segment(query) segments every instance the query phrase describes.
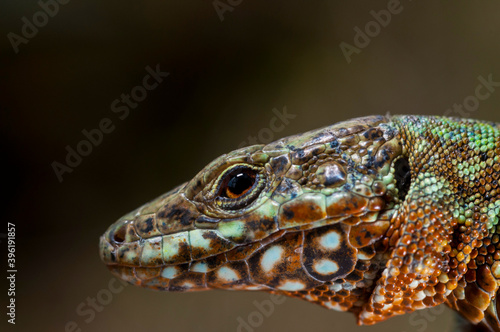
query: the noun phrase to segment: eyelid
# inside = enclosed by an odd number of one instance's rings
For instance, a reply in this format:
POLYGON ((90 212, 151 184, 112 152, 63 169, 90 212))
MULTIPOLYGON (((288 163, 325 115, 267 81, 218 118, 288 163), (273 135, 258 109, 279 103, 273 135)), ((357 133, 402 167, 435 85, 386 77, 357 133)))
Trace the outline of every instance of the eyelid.
POLYGON ((253 166, 254 165, 240 164, 236 164, 231 167, 230 167, 225 170, 219 175, 215 181, 215 186, 213 191, 216 196, 220 194, 222 186, 225 184, 228 175, 238 170, 246 169, 250 169, 254 170, 256 175, 260 173, 261 173, 262 169, 261 167, 253 166))
POLYGON ((264 168, 257 166, 245 164, 236 164, 222 172, 215 181, 211 191, 212 197, 211 201, 218 208, 231 211, 245 207, 253 203, 259 197, 261 192, 266 186, 266 178, 264 174, 264 168), (255 180, 252 186, 241 195, 235 198, 225 197, 221 196, 221 191, 225 185, 227 185, 228 177, 232 173, 240 170, 252 171, 255 175, 255 180))

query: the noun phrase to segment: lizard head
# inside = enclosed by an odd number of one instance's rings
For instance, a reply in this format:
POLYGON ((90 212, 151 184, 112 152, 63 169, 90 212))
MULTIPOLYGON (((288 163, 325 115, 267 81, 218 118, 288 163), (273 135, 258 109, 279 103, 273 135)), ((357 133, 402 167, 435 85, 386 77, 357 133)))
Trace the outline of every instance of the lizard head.
POLYGON ((437 181, 435 176, 422 177, 429 157, 421 152, 429 148, 406 131, 408 124, 418 126, 419 118, 375 116, 351 120, 302 134, 281 139, 267 145, 256 145, 234 151, 215 159, 191 180, 124 216, 110 226, 100 240, 100 256, 113 274, 135 285, 164 291, 194 291, 214 289, 261 290, 305 299, 331 309, 355 312, 360 323, 369 324, 415 309, 442 303, 456 284, 457 275, 440 280, 450 291, 423 290, 450 269, 448 265, 453 223, 446 224, 442 221, 458 219, 451 209, 439 211, 438 203, 451 204, 446 195, 450 188, 437 181), (418 235, 426 241, 414 241, 418 235))

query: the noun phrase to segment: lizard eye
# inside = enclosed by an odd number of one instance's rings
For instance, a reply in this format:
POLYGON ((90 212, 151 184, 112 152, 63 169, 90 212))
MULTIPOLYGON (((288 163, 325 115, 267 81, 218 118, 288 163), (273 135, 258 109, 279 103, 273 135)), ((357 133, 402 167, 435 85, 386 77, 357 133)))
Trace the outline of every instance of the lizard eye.
POLYGON ((411 183, 411 171, 408 159, 404 157, 397 160, 394 165, 395 171, 396 186, 398 189, 399 194, 398 195, 401 200, 404 200, 409 190, 411 183))
POLYGON ((233 210, 238 209, 248 205, 254 201, 265 186, 265 179, 259 168, 253 167, 246 165, 235 165, 221 174, 218 181, 216 202, 222 209, 233 210))
POLYGON ((224 181, 228 183, 223 185, 223 190, 222 195, 228 198, 238 198, 242 196, 252 188, 255 182, 255 173, 251 172, 247 170, 238 171, 228 175, 224 181))

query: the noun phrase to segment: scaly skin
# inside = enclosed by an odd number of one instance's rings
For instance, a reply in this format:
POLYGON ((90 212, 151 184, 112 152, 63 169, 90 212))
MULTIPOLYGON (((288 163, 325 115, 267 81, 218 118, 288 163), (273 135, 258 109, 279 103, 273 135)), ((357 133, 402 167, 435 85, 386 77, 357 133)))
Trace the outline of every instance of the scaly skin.
POLYGON ((231 152, 216 159, 191 180, 121 218, 110 227, 100 240, 101 258, 115 275, 135 285, 165 291, 189 291, 213 289, 259 290, 301 298, 331 309, 354 312, 360 324, 373 324, 393 316, 445 303, 471 322, 491 331, 500 331, 496 296, 500 282, 500 229, 497 225, 500 214, 500 161, 500 125, 475 120, 424 116, 374 116, 351 120, 306 133, 281 139, 268 145, 256 145, 231 152))

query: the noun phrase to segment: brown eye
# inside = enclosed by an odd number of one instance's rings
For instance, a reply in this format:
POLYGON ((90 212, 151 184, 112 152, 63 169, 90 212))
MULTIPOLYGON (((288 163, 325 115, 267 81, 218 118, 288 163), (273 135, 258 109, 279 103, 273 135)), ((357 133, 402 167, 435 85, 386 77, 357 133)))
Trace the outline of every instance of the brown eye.
POLYGON ((256 177, 256 171, 250 168, 244 167, 237 167, 226 174, 225 174, 222 180, 219 196, 234 199, 238 198, 244 195, 252 188, 255 183, 256 177))
POLYGON ((243 165, 239 164, 227 170, 220 176, 216 200, 217 204, 222 208, 229 210, 235 210, 246 206, 254 201, 265 186, 265 178, 262 173, 260 168, 247 165, 243 165))
POLYGON ((254 173, 247 170, 243 171, 238 171, 228 175, 229 179, 226 186, 225 186, 223 194, 225 194, 225 197, 232 198, 238 198, 242 196, 250 190, 253 186, 255 182, 255 177, 256 177, 255 173, 254 173))

